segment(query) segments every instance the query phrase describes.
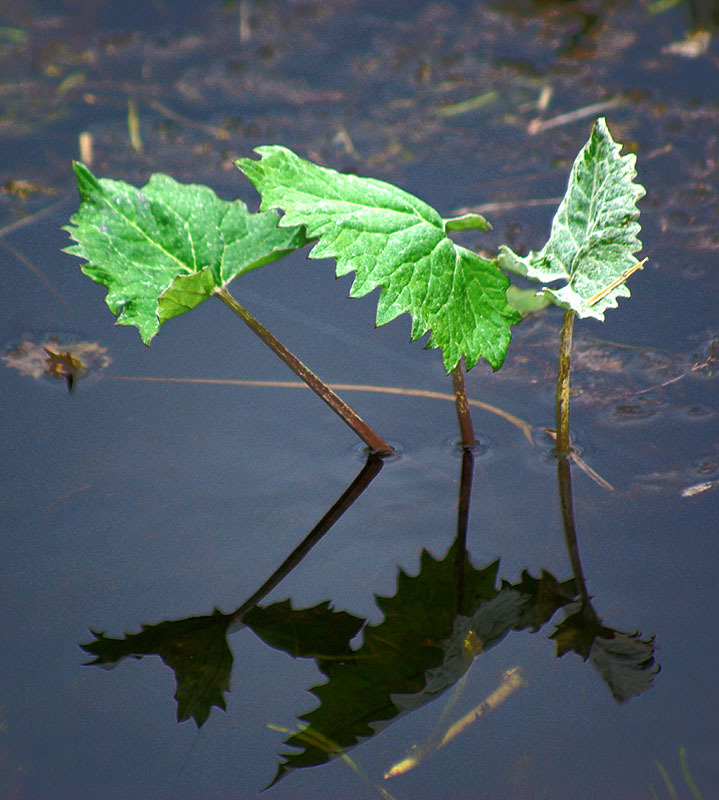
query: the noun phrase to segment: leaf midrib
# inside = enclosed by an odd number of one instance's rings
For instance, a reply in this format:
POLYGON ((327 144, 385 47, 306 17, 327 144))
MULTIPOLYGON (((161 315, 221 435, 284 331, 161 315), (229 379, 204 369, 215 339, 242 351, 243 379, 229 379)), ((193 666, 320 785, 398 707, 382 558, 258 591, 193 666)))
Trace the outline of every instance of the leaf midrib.
MULTIPOLYGON (((171 252, 159 243, 154 240, 138 225, 130 218, 114 205, 109 200, 105 193, 105 188, 100 184, 102 191, 101 198, 104 204, 113 211, 113 213, 123 219, 149 243, 162 252, 183 268, 188 270, 187 274, 191 274, 198 269, 192 269, 171 252)), ((170 210, 174 215, 179 216, 176 211, 166 204, 160 197, 156 200, 164 207, 170 210)), ((191 235, 188 231, 192 248, 193 256, 193 261, 195 256, 194 243, 191 235)), ((139 190, 135 190, 140 194, 150 200, 147 194, 139 190)), ((224 256, 224 246, 223 248, 223 258, 224 256)), ((135 262, 137 267, 140 265, 135 262)), ((186 227, 187 221, 184 222, 186 227)))

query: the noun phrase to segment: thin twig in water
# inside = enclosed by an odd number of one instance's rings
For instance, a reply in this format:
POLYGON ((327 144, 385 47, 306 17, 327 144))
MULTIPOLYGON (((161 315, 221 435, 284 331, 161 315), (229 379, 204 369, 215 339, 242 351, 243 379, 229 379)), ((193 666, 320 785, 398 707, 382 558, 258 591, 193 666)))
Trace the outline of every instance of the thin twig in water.
POLYGON ((55 298, 55 299, 66 307, 68 311, 72 312, 72 308, 70 304, 62 294, 51 282, 42 269, 38 267, 23 255, 4 241, 1 241, 0 245, 7 251, 17 259, 35 275, 55 298))
POLYGON ((487 214, 513 210, 519 208, 549 206, 558 206, 562 199, 560 196, 555 198, 521 199, 513 201, 505 201, 501 202, 487 203, 471 208, 462 208, 455 212, 457 214, 472 213, 487 214))
POLYGON ((189 118, 174 111, 162 103, 156 100, 152 100, 148 103, 153 109, 172 121, 201 130, 209 134, 215 138, 223 140, 229 138, 230 134, 226 129, 220 127, 208 125, 189 118))
POLYGON ((1 238, 14 231, 33 223, 34 222, 50 213, 64 202, 64 200, 59 200, 52 204, 28 216, 0 228, 0 238, 1 238))
POLYGON ((601 102, 593 104, 559 115, 547 120, 533 119, 528 126, 528 131, 529 135, 535 135, 546 130, 556 127, 572 123, 590 116, 594 116, 609 109, 624 104, 623 98, 618 97, 611 100, 601 102))
MULTIPOLYGON (((298 381, 275 381, 226 379, 143 376, 102 376, 102 380, 142 381, 244 386, 248 387, 301 389, 308 388, 305 383, 298 381)), ((451 394, 419 389, 408 389, 397 387, 350 384, 332 384, 327 384, 333 391, 354 391, 434 399, 455 402, 455 397, 451 394)), ((470 398, 468 402, 470 406, 479 408, 502 418, 520 430, 530 444, 534 445, 531 425, 524 420, 498 407, 470 398)))

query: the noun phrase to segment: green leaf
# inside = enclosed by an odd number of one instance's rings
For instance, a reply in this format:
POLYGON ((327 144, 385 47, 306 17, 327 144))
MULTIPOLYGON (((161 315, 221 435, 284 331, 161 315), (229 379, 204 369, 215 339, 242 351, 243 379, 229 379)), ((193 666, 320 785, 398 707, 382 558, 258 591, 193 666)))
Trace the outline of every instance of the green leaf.
POLYGON ((521 314, 523 318, 530 315, 541 311, 552 303, 551 299, 545 296, 541 293, 537 293, 534 289, 522 288, 516 286, 512 283, 507 290, 507 301, 521 314))
POLYGON ((443 221, 445 231, 457 231, 475 229, 479 229, 483 231, 488 231, 492 229, 491 224, 481 215, 477 213, 468 213, 457 217, 448 218, 443 221))
POLYGON ((545 287, 542 292, 563 308, 572 310, 582 317, 593 317, 603 321, 605 309, 617 307, 617 297, 631 295, 624 281, 640 264, 633 254, 640 249, 637 201, 646 193, 642 186, 634 182, 636 157, 632 154, 619 156, 622 145, 613 140, 604 119, 600 117, 595 124, 591 135, 574 162, 566 192, 552 223, 551 236, 540 252, 531 252, 524 258, 517 256, 508 246, 501 246, 498 261, 500 268, 546 284, 558 280, 564 280, 566 285, 557 289, 545 287))
POLYGON ((468 369, 483 357, 497 370, 503 363, 510 338, 510 326, 521 318, 506 302, 507 279, 492 262, 454 243, 447 235, 447 229, 487 225, 478 214, 465 218, 443 220, 437 211, 414 196, 382 181, 342 174, 304 160, 288 149, 277 145, 256 148, 262 160, 240 159, 236 163, 261 193, 263 209, 281 208, 285 213, 280 226, 306 225, 308 237, 320 239, 309 254, 311 258, 335 257, 337 275, 357 273, 349 295, 360 298, 381 286, 376 322, 383 325, 405 312, 412 314, 412 341, 431 331, 428 347, 442 349, 445 369, 450 372, 464 355, 468 369))
POLYGON ((107 637, 101 632, 92 632, 97 639, 80 647, 96 657, 87 664, 111 667, 129 655, 139 659, 146 655, 159 655, 176 675, 177 722, 193 718, 199 728, 206 721, 213 705, 225 710, 224 694, 229 691, 233 657, 226 640, 227 627, 233 618, 216 610, 212 615, 163 622, 156 625, 143 625, 141 633, 125 635, 122 639, 107 637))
POLYGON ((109 289, 105 300, 122 325, 137 325, 144 343, 148 344, 165 320, 183 313, 203 302, 216 290, 225 286, 238 275, 273 261, 305 244, 303 232, 298 228, 277 228, 278 216, 273 213, 251 214, 242 201, 224 202, 208 187, 178 182, 166 175, 155 173, 141 190, 124 182, 97 178, 83 164, 75 163, 74 167, 81 199, 80 208, 65 228, 76 243, 65 250, 87 261, 81 271, 109 289))

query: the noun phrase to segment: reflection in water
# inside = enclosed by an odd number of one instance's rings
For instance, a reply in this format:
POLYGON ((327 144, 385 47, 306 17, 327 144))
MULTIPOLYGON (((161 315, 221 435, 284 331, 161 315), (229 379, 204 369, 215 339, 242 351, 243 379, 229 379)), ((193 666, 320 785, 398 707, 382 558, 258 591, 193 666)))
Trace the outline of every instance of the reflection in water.
POLYGON ((386 779, 406 773, 421 763, 423 759, 447 745, 483 715, 496 708, 520 688, 527 685, 522 675, 520 666, 505 671, 500 686, 470 711, 444 730, 444 723, 449 711, 454 705, 466 681, 467 673, 458 681, 452 693, 452 697, 435 728, 423 745, 413 747, 408 755, 389 769, 383 776, 386 779))
POLYGON ((143 625, 141 633, 127 635, 121 639, 107 638, 103 632, 92 631, 97 640, 80 646, 95 657, 90 663, 110 669, 127 656, 159 655, 176 674, 177 721, 193 718, 199 727, 205 722, 213 705, 225 710, 224 694, 229 691, 233 658, 226 640, 227 633, 245 626, 252 628, 266 642, 297 657, 344 656, 349 652, 349 642, 359 630, 363 621, 343 612, 334 612, 328 602, 305 610, 294 610, 288 600, 263 608, 258 608, 258 603, 292 570, 357 499, 382 468, 382 457, 370 453, 362 470, 314 528, 262 585, 233 613, 225 614, 215 609, 212 615, 164 622, 152 626, 143 625))
MULTIPOLYGON (((263 606, 258 604, 302 558, 359 496, 381 469, 382 459, 371 455, 359 475, 300 545, 250 598, 230 615, 216 610, 210 615, 143 626, 141 632, 114 639, 94 631, 95 640, 81 646, 95 657, 91 663, 109 668, 128 656, 158 655, 176 672, 178 721, 193 718, 199 727, 205 722, 213 705, 225 709, 224 694, 229 690, 232 656, 226 639, 228 632, 245 626, 271 646, 296 657, 313 658, 326 681, 310 689, 320 703, 301 718, 300 728, 288 736, 273 783, 293 769, 318 765, 340 756, 353 765, 345 752, 404 715, 428 703, 462 682, 475 659, 499 643, 512 631, 538 632, 563 606, 569 613, 551 636, 556 641, 558 657, 572 649, 594 665, 618 701, 625 701, 650 687, 654 675, 653 642, 604 626, 589 601, 574 526, 568 458, 557 460, 567 545, 575 578, 561 582, 543 570, 537 579, 524 570, 520 582, 497 581, 499 561, 476 569, 467 558, 466 538, 473 465, 472 448, 464 447, 456 539, 442 560, 422 550, 418 575, 398 571, 396 594, 375 599, 384 619, 377 625, 334 608, 329 601, 307 609, 294 609, 290 600, 263 606), (363 644, 353 649, 350 642, 361 630, 363 644)), ((496 706, 524 684, 519 668, 507 675, 503 684, 469 713, 449 726, 444 723, 454 702, 454 695, 434 734, 387 772, 386 778, 407 771, 451 741, 473 721, 496 706)))
POLYGON ((557 468, 560 503, 566 543, 580 599, 566 608, 567 615, 551 637, 556 643, 559 658, 572 649, 585 661, 589 660, 597 670, 618 702, 625 702, 651 687, 653 680, 660 668, 654 664, 654 638, 641 639, 641 633, 625 633, 603 625, 592 604, 587 589, 580 558, 574 516, 571 477, 570 453, 557 454, 557 468))

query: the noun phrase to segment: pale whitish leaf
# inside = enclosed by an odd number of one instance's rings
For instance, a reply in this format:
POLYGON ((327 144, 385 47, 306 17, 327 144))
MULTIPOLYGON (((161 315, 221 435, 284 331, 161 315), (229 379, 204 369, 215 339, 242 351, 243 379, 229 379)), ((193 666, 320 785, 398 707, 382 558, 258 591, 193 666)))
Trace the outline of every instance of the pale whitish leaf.
POLYGON ((624 280, 639 263, 634 254, 640 249, 637 201, 645 194, 644 188, 633 181, 636 175, 634 154, 619 156, 622 145, 613 140, 604 119, 600 117, 595 124, 591 135, 574 162, 566 192, 553 220, 550 239, 541 250, 520 258, 508 247, 502 245, 498 262, 501 268, 547 284, 559 280, 565 281, 565 285, 557 289, 546 287, 541 291, 559 305, 575 312, 581 317, 593 317, 603 321, 605 309, 616 307, 618 297, 631 295, 624 280), (601 294, 613 285, 606 295, 601 294))
POLYGON ((610 689, 617 702, 625 702, 650 688, 659 669, 654 660, 655 646, 653 637, 645 640, 640 638, 639 633, 629 634, 616 631, 613 638, 597 637, 591 645, 590 660, 610 689))
POLYGON ((261 194, 263 209, 281 208, 285 213, 280 225, 305 225, 308 237, 319 239, 309 256, 313 258, 335 257, 337 276, 356 272, 350 295, 359 298, 380 287, 376 324, 383 325, 405 312, 411 314, 413 341, 430 331, 429 347, 441 347, 446 370, 451 371, 464 355, 468 369, 483 357, 497 370, 503 362, 510 339, 510 326, 521 318, 506 302, 507 279, 492 262, 454 243, 447 235, 447 229, 486 226, 486 221, 477 215, 445 220, 433 208, 407 192, 378 180, 342 174, 304 160, 287 148, 276 146, 257 147, 261 160, 241 159, 236 162, 261 194))
POLYGON ((121 181, 96 178, 85 165, 76 163, 74 167, 81 199, 80 207, 65 229, 76 243, 65 250, 86 260, 81 270, 95 281, 107 287, 106 305, 118 316, 118 324, 138 326, 143 342, 148 344, 163 322, 198 305, 238 275, 274 260, 304 244, 304 233, 298 228, 277 228, 278 216, 274 213, 251 214, 241 201, 228 202, 220 199, 209 187, 180 183, 163 174, 154 174, 141 190, 121 181))

